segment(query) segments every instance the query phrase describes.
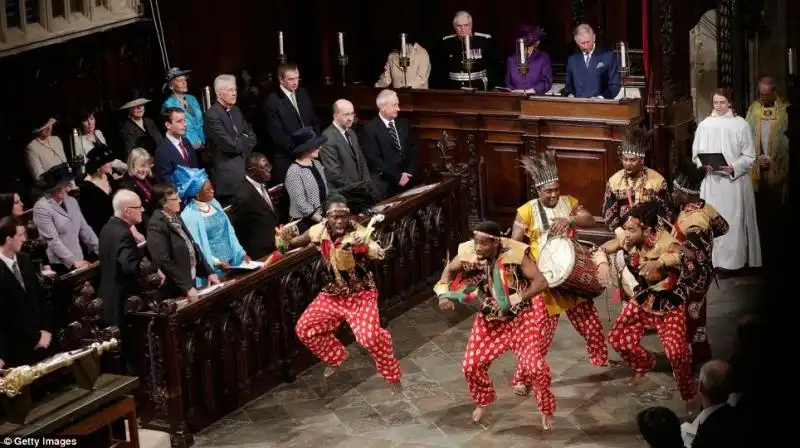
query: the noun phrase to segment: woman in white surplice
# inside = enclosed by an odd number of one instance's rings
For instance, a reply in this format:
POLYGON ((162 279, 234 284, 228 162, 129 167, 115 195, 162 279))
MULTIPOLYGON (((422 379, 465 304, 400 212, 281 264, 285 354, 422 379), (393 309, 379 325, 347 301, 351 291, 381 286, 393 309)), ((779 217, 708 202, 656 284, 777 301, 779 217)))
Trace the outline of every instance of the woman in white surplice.
POLYGON ((697 154, 722 153, 728 164, 715 171, 709 166, 705 167, 708 174, 701 184, 700 197, 716 208, 729 224, 731 230, 725 235, 716 239, 714 243, 712 260, 715 267, 728 271, 737 270, 746 266, 759 268, 762 264, 760 243, 756 215, 756 207, 754 193, 749 175, 755 160, 755 152, 750 129, 746 121, 733 113, 730 92, 726 89, 718 89, 713 96, 713 113, 701 122, 697 128, 693 145, 693 161, 699 166, 703 166, 697 154))

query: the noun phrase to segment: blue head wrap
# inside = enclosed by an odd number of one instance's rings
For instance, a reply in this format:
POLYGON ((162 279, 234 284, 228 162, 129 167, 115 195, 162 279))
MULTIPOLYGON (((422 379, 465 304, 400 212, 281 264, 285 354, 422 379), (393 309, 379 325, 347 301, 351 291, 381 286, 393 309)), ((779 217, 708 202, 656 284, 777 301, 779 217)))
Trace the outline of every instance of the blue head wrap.
POLYGON ((178 193, 184 204, 196 197, 203 187, 208 178, 207 172, 203 169, 190 168, 183 166, 177 166, 171 176, 172 182, 176 185, 178 193))

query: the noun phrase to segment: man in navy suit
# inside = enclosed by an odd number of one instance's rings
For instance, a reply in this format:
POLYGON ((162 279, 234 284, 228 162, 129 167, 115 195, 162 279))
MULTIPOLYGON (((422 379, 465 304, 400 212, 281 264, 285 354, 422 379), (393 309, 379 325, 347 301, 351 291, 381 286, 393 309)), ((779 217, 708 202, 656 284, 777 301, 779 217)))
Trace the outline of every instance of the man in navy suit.
POLYGON ((583 98, 597 98, 614 99, 620 90, 621 82, 617 55, 612 51, 596 47, 594 30, 587 24, 581 24, 575 29, 574 38, 581 51, 570 56, 567 61, 566 84, 562 92, 564 96, 583 98))
POLYGON ((193 146, 184 136, 186 131, 185 113, 182 109, 176 108, 167 108, 162 113, 164 124, 166 128, 166 138, 158 146, 155 151, 154 176, 159 183, 170 182, 171 175, 177 166, 185 166, 193 168, 199 168, 199 164, 197 156, 193 146))

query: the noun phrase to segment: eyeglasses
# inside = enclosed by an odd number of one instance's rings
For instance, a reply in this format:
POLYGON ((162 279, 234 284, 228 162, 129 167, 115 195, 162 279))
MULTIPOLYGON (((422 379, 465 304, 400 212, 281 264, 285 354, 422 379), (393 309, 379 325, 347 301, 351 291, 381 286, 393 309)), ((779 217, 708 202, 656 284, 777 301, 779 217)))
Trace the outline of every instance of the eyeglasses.
POLYGON ((129 206, 125 208, 131 209, 135 209, 139 210, 143 209, 143 206, 139 205, 141 206, 129 206))

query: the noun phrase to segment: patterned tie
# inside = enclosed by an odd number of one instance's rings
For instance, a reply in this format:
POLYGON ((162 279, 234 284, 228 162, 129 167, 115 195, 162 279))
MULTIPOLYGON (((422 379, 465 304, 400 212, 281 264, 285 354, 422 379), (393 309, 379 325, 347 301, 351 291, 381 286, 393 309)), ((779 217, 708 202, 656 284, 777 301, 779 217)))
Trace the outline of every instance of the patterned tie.
POLYGON ((182 157, 184 158, 185 162, 189 163, 189 159, 188 152, 186 148, 182 139, 180 140, 179 141, 179 148, 181 152, 182 157))
POLYGON ((238 137, 239 131, 232 116, 230 109, 226 111, 226 112, 230 120, 231 120, 232 128, 234 132, 234 136, 237 137, 238 137))
POLYGON ((402 158, 403 153, 398 134, 394 122, 390 120, 388 127, 389 133, 392 139, 394 149, 399 153, 402 158))
POLYGON ((588 69, 589 65, 591 54, 587 52, 585 53, 584 54, 585 64, 588 69))
POLYGON ((12 271, 14 275, 18 281, 23 290, 26 290, 25 284, 20 270, 17 261, 15 260, 12 264, 12 271))

